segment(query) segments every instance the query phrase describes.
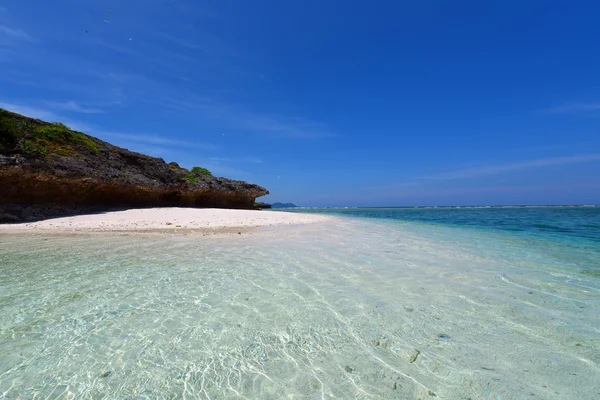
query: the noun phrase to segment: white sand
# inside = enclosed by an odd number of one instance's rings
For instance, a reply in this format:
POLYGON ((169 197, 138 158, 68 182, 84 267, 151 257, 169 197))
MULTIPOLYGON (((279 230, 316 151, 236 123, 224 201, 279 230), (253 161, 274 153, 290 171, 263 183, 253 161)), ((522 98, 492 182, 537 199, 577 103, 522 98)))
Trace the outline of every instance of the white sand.
POLYGON ((0 233, 21 232, 27 231, 34 232, 46 231, 65 232, 122 231, 188 231, 192 230, 213 231, 229 231, 235 228, 252 228, 270 226, 297 224, 304 224, 325 221, 330 217, 315 215, 283 212, 248 210, 180 208, 151 208, 149 209, 132 209, 128 210, 50 219, 32 223, 10 224, 0 224, 0 233))

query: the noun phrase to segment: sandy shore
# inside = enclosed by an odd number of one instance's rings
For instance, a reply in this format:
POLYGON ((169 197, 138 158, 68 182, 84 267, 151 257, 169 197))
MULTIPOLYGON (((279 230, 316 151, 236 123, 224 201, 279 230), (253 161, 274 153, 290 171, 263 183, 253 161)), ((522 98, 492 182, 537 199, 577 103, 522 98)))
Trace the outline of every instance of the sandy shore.
POLYGON ((282 212, 246 210, 213 209, 175 208, 152 208, 148 209, 132 209, 128 210, 50 219, 32 223, 10 224, 0 224, 0 233, 23 232, 121 232, 125 231, 136 232, 158 231, 162 232, 177 231, 197 231, 225 233, 230 232, 237 233, 236 229, 246 229, 273 226, 304 224, 327 221, 330 217, 316 215, 282 212))

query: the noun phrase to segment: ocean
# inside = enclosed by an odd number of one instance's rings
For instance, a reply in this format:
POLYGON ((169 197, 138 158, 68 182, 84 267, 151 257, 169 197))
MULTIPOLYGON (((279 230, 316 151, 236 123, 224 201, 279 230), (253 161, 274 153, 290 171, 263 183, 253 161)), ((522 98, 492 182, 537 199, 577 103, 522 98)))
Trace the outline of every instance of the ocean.
POLYGON ((503 207, 499 208, 328 209, 299 211, 337 216, 330 222, 294 227, 260 229, 254 234, 206 237, 193 234, 0 234, 0 398, 13 399, 560 399, 600 399, 600 207, 503 207))

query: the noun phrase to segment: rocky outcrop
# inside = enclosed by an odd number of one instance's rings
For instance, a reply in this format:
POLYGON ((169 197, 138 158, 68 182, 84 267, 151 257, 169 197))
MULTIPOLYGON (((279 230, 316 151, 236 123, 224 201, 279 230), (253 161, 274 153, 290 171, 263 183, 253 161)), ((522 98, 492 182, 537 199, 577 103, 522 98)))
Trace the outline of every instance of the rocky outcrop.
POLYGON ((261 202, 257 202, 254 204, 254 208, 258 210, 265 209, 271 209, 272 207, 272 205, 267 203, 261 202))
POLYGON ((174 163, 167 164, 164 160, 126 150, 79 132, 73 131, 61 124, 49 123, 29 118, 0 109, 0 222, 15 222, 39 220, 51 217, 131 207, 204 207, 254 209, 255 198, 268 194, 267 190, 260 186, 240 181, 210 176, 205 169, 200 168, 189 171, 174 163))

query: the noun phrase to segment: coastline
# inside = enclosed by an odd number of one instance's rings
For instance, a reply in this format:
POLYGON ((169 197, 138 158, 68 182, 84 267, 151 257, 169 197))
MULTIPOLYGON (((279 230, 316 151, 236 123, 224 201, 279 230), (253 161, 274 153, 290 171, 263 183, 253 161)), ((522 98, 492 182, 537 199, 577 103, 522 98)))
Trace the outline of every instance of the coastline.
POLYGON ((166 234, 175 233, 198 233, 204 235, 229 235, 252 232, 257 228, 264 228, 317 223, 332 220, 329 216, 296 213, 261 211, 256 210, 177 208, 149 208, 107 212, 49 219, 30 223, 0 224, 0 234, 37 233, 63 234, 68 233, 162 233, 166 234))

